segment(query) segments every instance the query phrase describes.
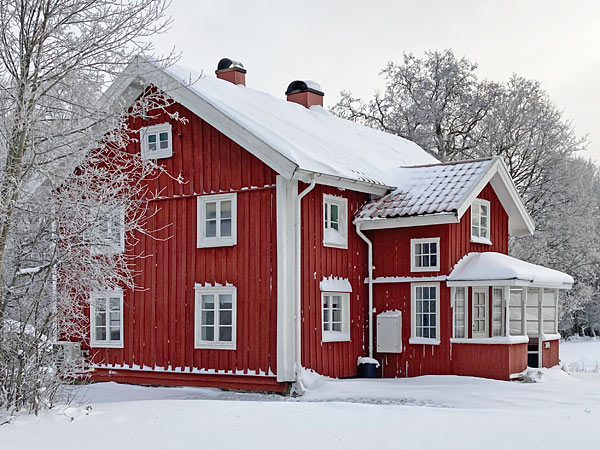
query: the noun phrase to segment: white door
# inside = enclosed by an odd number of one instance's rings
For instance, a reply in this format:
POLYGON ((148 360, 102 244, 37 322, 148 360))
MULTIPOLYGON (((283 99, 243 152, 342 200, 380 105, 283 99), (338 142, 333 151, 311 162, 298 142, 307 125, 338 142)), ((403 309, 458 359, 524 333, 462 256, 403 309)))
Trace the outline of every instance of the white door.
POLYGON ((478 289, 473 288, 472 315, 472 338, 484 338, 488 337, 488 288, 478 289))

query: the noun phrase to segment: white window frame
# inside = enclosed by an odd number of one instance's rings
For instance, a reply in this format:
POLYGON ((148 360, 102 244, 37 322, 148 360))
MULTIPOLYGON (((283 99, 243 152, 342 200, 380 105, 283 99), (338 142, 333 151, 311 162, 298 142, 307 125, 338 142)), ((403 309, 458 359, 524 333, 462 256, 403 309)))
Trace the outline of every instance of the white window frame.
POLYGON ((195 290, 194 315, 194 348, 199 349, 211 349, 236 350, 237 324, 237 290, 235 286, 215 286, 217 287, 196 285, 195 290), (232 298, 232 337, 231 341, 221 341, 217 340, 220 316, 218 307, 220 294, 230 294, 232 298), (214 295, 214 319, 213 323, 215 340, 211 341, 201 340, 202 302, 202 295, 214 295))
POLYGON ((438 237, 436 238, 427 238, 411 239, 411 272, 435 272, 440 270, 440 238, 438 237), (436 261, 436 266, 418 267, 416 265, 416 245, 419 244, 424 244, 424 243, 428 244, 435 243, 437 248, 436 261))
POLYGON ((98 233, 92 233, 92 239, 98 237, 107 241, 106 243, 98 242, 92 242, 92 253, 99 255, 109 255, 125 252, 125 208, 122 206, 112 209, 102 205, 98 220, 98 224, 94 227, 98 233), (100 221, 108 221, 108 225, 109 235, 111 234, 113 226, 115 222, 115 217, 119 223, 119 242, 116 244, 107 238, 108 236, 102 236, 99 231, 100 221))
POLYGON ((411 337, 408 342, 411 344, 440 345, 440 283, 411 283, 411 337), (417 322, 416 318, 417 314, 417 310, 416 305, 417 301, 416 296, 417 288, 421 287, 436 287, 436 300, 435 298, 436 312, 435 316, 436 322, 435 326, 436 332, 436 338, 430 338, 417 336, 417 322))
POLYGON ((215 195, 199 196, 197 202, 197 248, 205 248, 229 246, 233 246, 237 244, 237 193, 228 193, 215 195), (221 209, 220 205, 222 201, 231 201, 231 236, 221 237, 220 232, 221 209), (213 237, 206 237, 206 203, 217 202, 216 228, 217 236, 213 237))
POLYGON ((94 348, 124 348, 124 324, 123 320, 124 316, 123 312, 124 300, 124 294, 122 289, 113 289, 111 290, 95 291, 91 292, 90 297, 90 346, 94 348), (120 303, 120 340, 110 340, 109 319, 109 314, 110 298, 119 297, 120 303), (106 323, 107 339, 103 340, 96 339, 96 330, 95 319, 98 300, 100 298, 105 298, 106 304, 106 323))
POLYGON ((169 122, 140 128, 140 132, 141 154, 143 159, 160 159, 172 157, 173 151, 172 126, 169 122), (152 135, 157 134, 157 139, 156 144, 158 148, 154 151, 150 151, 148 147, 148 143, 147 139, 148 135, 152 135), (168 148, 164 149, 160 149, 160 139, 159 134, 167 131, 168 137, 168 148))
POLYGON ((504 336, 506 335, 505 324, 505 311, 506 307, 505 303, 506 293, 506 288, 502 286, 492 286, 492 293, 491 298, 489 302, 490 306, 491 328, 489 335, 492 337, 504 336), (495 334, 494 327, 498 322, 494 319, 494 315, 497 311, 495 310, 494 299, 494 295, 497 290, 501 291, 500 310, 500 329, 499 334, 495 334))
POLYGON ((344 249, 348 249, 348 198, 335 196, 327 194, 323 194, 323 246, 344 249), (331 216, 331 205, 336 205, 338 208, 338 231, 330 227, 330 220, 325 219, 331 216), (339 235, 343 241, 343 243, 327 239, 327 230, 330 229, 339 235))
POLYGON ((341 342, 350 341, 350 293, 344 292, 332 292, 329 291, 321 293, 321 322, 322 342, 341 342), (325 326, 324 317, 325 319, 325 301, 326 297, 330 297, 332 296, 339 296, 341 299, 342 312, 341 323, 342 327, 341 331, 324 330, 325 326))
POLYGON ((490 291, 489 286, 484 286, 480 287, 471 287, 471 335, 473 339, 482 339, 489 338, 491 330, 490 329, 490 291), (475 301, 475 294, 485 294, 484 312, 485 310, 484 323, 485 327, 484 331, 478 330, 480 331, 474 331, 475 320, 476 316, 475 311, 476 306, 475 301), (480 334, 482 335, 476 335, 476 333, 480 334))
POLYGON ((451 287, 452 303, 453 312, 452 317, 452 337, 462 339, 468 339, 469 330, 468 321, 469 317, 468 310, 469 301, 468 296, 468 286, 462 287, 451 287), (464 293, 464 337, 457 337, 456 332, 456 318, 457 314, 456 303, 456 294, 459 289, 462 289, 464 293))
MULTIPOLYGON (((475 199, 471 206, 471 221, 470 228, 471 242, 483 244, 492 245, 491 236, 491 216, 490 201, 483 199, 475 199), (474 235, 473 232, 474 221, 477 220, 476 226, 478 230, 480 230, 481 230, 481 217, 480 208, 482 205, 487 207, 488 214, 487 217, 487 237, 488 238, 474 235)), ((481 232, 479 231, 479 235, 481 232)))

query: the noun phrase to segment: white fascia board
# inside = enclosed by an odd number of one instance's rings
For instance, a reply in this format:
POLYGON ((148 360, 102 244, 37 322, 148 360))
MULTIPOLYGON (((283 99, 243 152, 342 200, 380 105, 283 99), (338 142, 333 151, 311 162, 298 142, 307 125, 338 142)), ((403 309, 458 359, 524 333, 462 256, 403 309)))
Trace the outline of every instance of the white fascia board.
POLYGON ((346 178, 314 172, 303 169, 298 169, 294 174, 293 179, 309 184, 314 177, 317 184, 325 185, 339 188, 340 189, 346 189, 371 194, 378 196, 382 196, 395 189, 395 187, 346 178))
POLYGON ((443 224, 458 223, 460 219, 455 212, 451 212, 449 213, 443 213, 415 216, 411 216, 391 218, 367 219, 356 219, 353 223, 361 223, 361 230, 368 230, 394 228, 434 225, 443 224))
POLYGON ((541 283, 525 280, 515 279, 489 279, 487 280, 447 280, 446 283, 448 287, 469 287, 473 286, 477 287, 484 286, 505 286, 528 287, 536 287, 554 289, 571 289, 572 285, 571 284, 543 282, 541 283))

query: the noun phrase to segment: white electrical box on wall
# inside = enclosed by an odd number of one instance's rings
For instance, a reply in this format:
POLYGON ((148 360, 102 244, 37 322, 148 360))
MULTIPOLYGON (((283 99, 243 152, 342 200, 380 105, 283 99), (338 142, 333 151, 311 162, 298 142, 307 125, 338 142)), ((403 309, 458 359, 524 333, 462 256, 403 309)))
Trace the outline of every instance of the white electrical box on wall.
POLYGON ((377 315, 377 335, 377 353, 402 353, 402 315, 401 311, 395 310, 389 310, 381 313, 377 315))

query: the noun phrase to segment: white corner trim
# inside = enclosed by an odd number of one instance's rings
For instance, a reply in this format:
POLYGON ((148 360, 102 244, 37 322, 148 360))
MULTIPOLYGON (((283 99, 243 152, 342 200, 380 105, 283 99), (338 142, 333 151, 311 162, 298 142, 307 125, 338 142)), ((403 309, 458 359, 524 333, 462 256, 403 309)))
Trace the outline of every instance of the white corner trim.
POLYGON ((450 342, 454 344, 474 344, 497 345, 510 345, 528 343, 530 338, 527 336, 496 336, 498 337, 480 338, 451 338, 450 342))

